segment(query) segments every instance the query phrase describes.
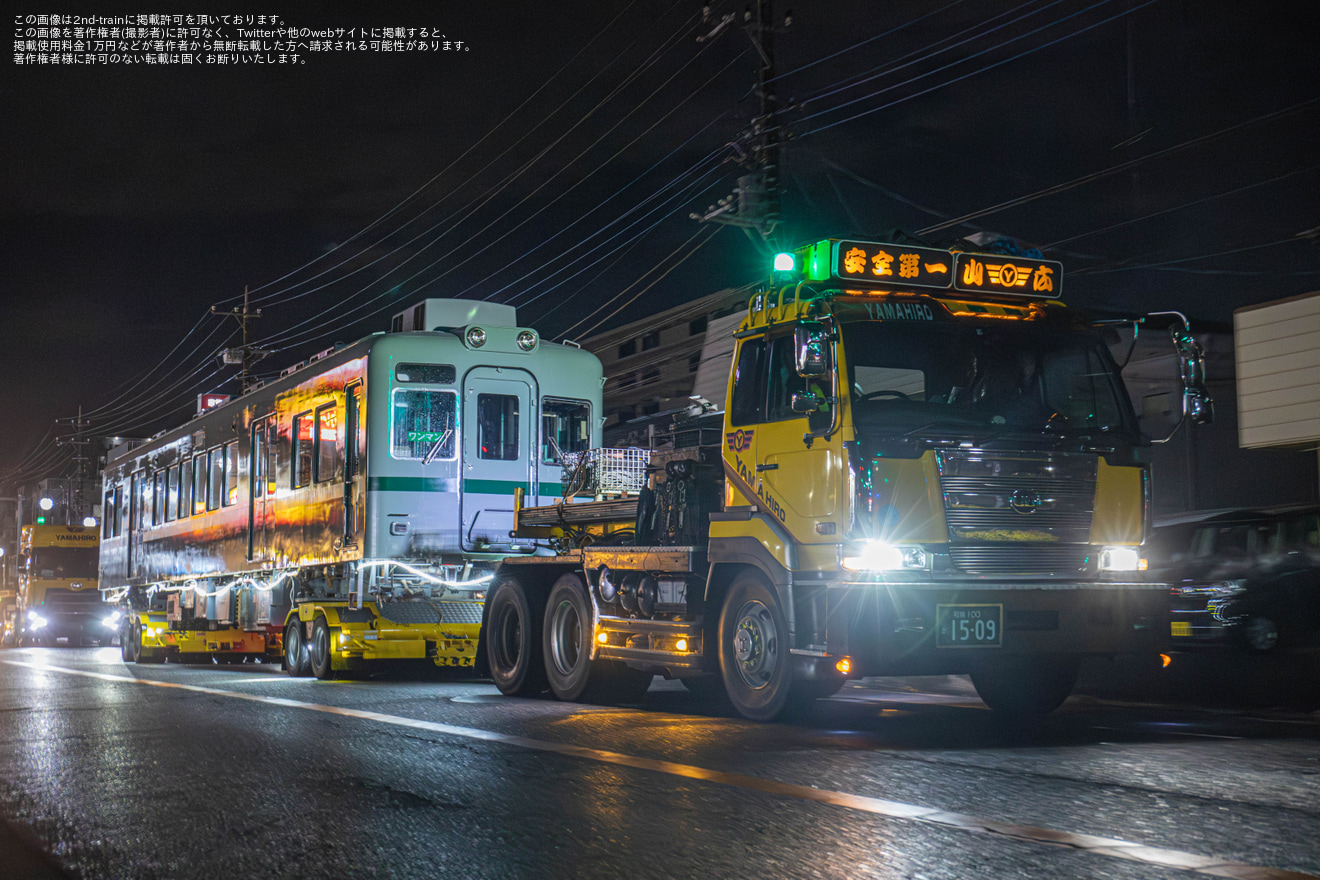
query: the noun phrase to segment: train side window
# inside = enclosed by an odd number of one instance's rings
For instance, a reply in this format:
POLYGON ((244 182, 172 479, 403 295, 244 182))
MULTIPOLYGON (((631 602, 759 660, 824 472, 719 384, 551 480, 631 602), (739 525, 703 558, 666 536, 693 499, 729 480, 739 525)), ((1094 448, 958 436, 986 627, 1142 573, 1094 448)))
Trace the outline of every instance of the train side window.
POLYGON ((335 403, 320 406, 315 413, 315 466, 314 481, 321 482, 332 480, 339 474, 339 442, 340 436, 338 410, 335 403))
POLYGON ((457 396, 455 392, 414 389, 394 389, 391 410, 391 457, 402 460, 424 460, 430 455, 432 460, 452 460, 456 458, 457 396))
POLYGON ((177 475, 178 471, 177 466, 170 466, 164 470, 164 489, 162 515, 162 522, 168 523, 176 518, 177 509, 178 479, 177 475))
POLYGON ((291 487, 295 489, 310 485, 313 473, 314 431, 312 412, 306 412, 294 416, 292 423, 292 458, 293 462, 291 487))
POLYGON ((733 426, 756 424, 764 420, 765 376, 766 371, 765 360, 766 345, 763 339, 750 339, 744 341, 739 351, 734 381, 734 389, 731 404, 730 421, 733 426))
POLYGON ((542 400, 541 460, 547 464, 559 464, 563 453, 578 453, 588 450, 590 441, 591 417, 591 406, 587 401, 547 398, 542 400))
POLYGON ((177 503, 177 515, 179 519, 185 519, 190 515, 191 509, 191 459, 183 459, 178 466, 179 474, 179 489, 177 503))
POLYGON ((222 501, 223 506, 231 506, 237 503, 238 499, 239 472, 238 461, 238 446, 237 441, 231 441, 224 446, 225 492, 222 501))
POLYGON ((206 496, 209 458, 205 452, 195 454, 192 461, 192 503, 191 512, 194 516, 204 513, 206 508, 206 496))
POLYGON ((209 451, 209 474, 207 504, 207 510, 215 510, 221 506, 221 500, 225 485, 224 463, 224 452, 223 447, 217 447, 209 451))
POLYGON ((102 527, 101 534, 103 539, 107 539, 113 536, 114 530, 114 524, 116 520, 115 499, 115 491, 112 489, 106 491, 104 496, 102 514, 102 527))
POLYGON ((519 458, 518 437, 518 398, 512 395, 478 394, 477 408, 478 458, 490 460, 515 460, 519 458))
POLYGON ((166 477, 167 472, 163 469, 155 473, 153 479, 153 491, 151 524, 155 526, 165 522, 166 477))

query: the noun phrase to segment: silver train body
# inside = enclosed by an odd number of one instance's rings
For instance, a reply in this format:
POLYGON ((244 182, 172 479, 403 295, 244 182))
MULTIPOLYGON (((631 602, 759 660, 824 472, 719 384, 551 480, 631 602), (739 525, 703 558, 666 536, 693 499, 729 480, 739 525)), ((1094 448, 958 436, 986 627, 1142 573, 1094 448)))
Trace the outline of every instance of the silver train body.
POLYGON ((541 341, 532 330, 517 327, 512 307, 428 299, 424 326, 441 329, 380 333, 327 353, 240 397, 115 456, 104 469, 100 587, 132 598, 146 625, 147 595, 176 595, 169 607, 169 629, 269 628, 276 644, 292 608, 313 598, 361 609, 457 593, 467 599, 479 593, 498 559, 537 550, 530 541, 512 541, 514 489, 546 505, 561 494, 561 454, 600 445, 602 369, 597 358, 575 347, 541 341))

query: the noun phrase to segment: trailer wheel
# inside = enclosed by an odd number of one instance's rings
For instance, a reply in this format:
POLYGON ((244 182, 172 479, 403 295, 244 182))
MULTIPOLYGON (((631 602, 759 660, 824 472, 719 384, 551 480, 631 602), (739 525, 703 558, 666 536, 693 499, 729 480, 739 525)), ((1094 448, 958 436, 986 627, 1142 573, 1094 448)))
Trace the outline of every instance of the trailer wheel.
POLYGON ((542 626, 535 607, 523 585, 515 578, 504 578, 497 584, 488 601, 490 607, 486 636, 487 657, 492 678, 500 691, 506 695, 533 695, 539 693, 545 686, 545 668, 542 662, 541 636, 542 626))
POLYGON ((1077 678, 1079 662, 1075 657, 1033 657, 999 662, 981 670, 971 673, 970 677, 982 701, 996 713, 1013 718, 1029 719, 1043 716, 1057 709, 1070 695, 1077 678))
POLYGON ((291 677, 306 677, 310 671, 310 659, 300 620, 294 620, 287 625, 284 636, 284 659, 285 669, 291 677))
POLYGON ((317 679, 325 681, 334 680, 337 676, 333 666, 332 642, 338 632, 338 628, 331 629, 324 616, 318 616, 314 622, 311 643, 308 650, 311 670, 317 679))
POLYGON ((744 571, 733 580, 724 599, 719 622, 719 661, 726 692, 734 708, 747 719, 762 721, 773 719, 784 709, 789 694, 791 682, 786 622, 776 600, 760 575, 751 571, 744 571))

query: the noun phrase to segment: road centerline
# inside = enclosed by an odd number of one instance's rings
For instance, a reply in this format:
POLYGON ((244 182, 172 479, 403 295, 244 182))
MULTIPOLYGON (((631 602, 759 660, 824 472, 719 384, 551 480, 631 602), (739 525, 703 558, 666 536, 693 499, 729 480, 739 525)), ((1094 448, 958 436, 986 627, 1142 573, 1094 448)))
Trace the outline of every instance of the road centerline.
POLYGON ((42 671, 91 678, 111 682, 144 685, 311 711, 544 752, 751 790, 774 796, 826 804, 895 819, 915 821, 968 832, 992 834, 1026 842, 1067 847, 1103 856, 1241 880, 1320 880, 1319 875, 1236 862, 1211 856, 1145 845, 1137 842, 1019 824, 924 806, 808 786, 604 750, 395 715, 241 692, 215 687, 177 683, 14 660, 2 660, 5 664, 42 671))

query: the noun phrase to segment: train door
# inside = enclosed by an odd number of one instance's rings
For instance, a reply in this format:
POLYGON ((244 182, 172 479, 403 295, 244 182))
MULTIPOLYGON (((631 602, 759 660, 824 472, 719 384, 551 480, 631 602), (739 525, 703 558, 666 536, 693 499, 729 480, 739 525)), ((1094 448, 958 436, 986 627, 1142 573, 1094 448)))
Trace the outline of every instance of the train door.
POLYGON ((126 568, 127 578, 131 581, 135 575, 135 566, 141 553, 142 532, 145 474, 142 470, 131 474, 129 497, 130 507, 125 545, 126 549, 126 568))
POLYGON ((535 379, 528 371, 508 368, 480 367, 470 370, 465 379, 463 401, 463 456, 460 506, 463 550, 472 551, 497 551, 507 549, 511 542, 509 533, 513 526, 513 489, 520 487, 531 497, 537 492, 534 470, 537 417, 536 408, 537 395, 535 379))
POLYGON ((343 539, 345 547, 353 547, 358 526, 357 520, 359 500, 357 496, 356 476, 360 473, 362 457, 359 445, 360 439, 362 384, 356 381, 345 388, 344 453, 343 459, 344 477, 343 515, 344 519, 343 539))
POLYGON ((253 421, 249 446, 252 457, 250 468, 248 540, 248 559, 254 562, 271 562, 270 551, 273 525, 275 480, 274 457, 275 423, 274 417, 269 415, 253 421))

